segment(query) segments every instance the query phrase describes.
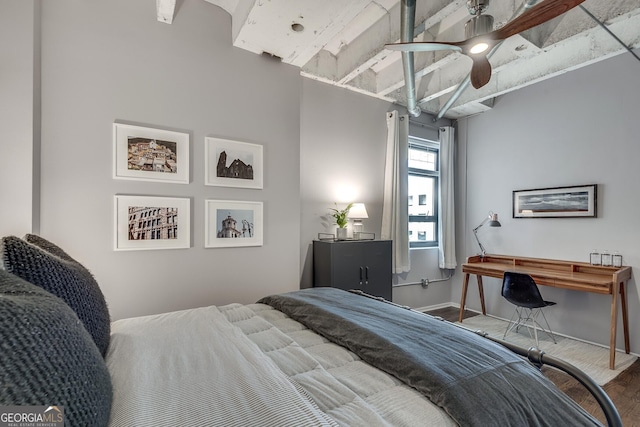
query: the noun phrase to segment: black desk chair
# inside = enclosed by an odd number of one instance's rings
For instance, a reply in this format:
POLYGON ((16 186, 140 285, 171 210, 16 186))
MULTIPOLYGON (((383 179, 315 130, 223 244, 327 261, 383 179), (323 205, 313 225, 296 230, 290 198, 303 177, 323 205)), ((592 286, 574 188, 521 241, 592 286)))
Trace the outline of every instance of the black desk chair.
POLYGON ((531 337, 530 327, 533 329, 535 338, 536 347, 539 348, 538 335, 538 329, 542 330, 550 336, 555 344, 556 341, 542 309, 549 306, 557 304, 555 302, 545 301, 542 297, 538 287, 530 275, 512 272, 505 272, 503 278, 502 296, 508 301, 516 306, 514 313, 511 318, 503 339, 514 329, 517 333, 521 326, 525 326, 531 337), (541 313, 546 325, 546 329, 539 324, 537 318, 541 313), (518 319, 514 320, 517 313, 518 319))

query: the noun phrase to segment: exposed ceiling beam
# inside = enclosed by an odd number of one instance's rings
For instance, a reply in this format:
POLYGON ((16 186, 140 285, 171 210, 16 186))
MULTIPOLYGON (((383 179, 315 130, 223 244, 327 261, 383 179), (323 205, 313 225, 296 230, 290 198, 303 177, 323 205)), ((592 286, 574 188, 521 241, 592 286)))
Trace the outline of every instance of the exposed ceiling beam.
POLYGON ((156 0, 157 20, 164 23, 171 24, 173 20, 175 11, 176 4, 176 0, 156 0))
MULTIPOLYGON (((400 40, 400 18, 401 0, 224 0, 204 0, 227 11, 232 18, 232 45, 259 54, 266 52, 278 57, 285 63, 299 67, 302 76, 406 106, 407 100, 401 54, 385 49, 385 44, 400 40)), ((552 20, 509 38, 491 59, 493 74, 490 83, 479 90, 469 88, 450 103, 446 104, 471 69, 471 59, 456 52, 423 52, 414 56, 414 69, 417 103, 423 111, 436 115, 447 104, 444 117, 452 119, 473 115, 491 109, 493 100, 512 91, 576 68, 590 64, 625 51, 609 34, 582 10, 576 8, 552 20)), ((464 27, 470 16, 466 0, 417 0, 414 41, 458 41, 464 38, 464 27)), ((584 6, 630 50, 640 48, 640 0, 586 0, 584 6)), ((505 26, 525 0, 494 0, 487 12, 495 18, 495 29, 505 26)), ((158 0, 158 11, 164 3, 175 13, 175 1, 158 0)))

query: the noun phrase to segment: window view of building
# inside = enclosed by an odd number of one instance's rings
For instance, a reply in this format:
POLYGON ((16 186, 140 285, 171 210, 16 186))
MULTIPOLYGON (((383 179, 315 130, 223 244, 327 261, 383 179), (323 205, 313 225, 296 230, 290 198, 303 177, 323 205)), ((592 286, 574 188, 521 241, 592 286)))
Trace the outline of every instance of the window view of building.
POLYGON ((408 155, 408 194, 409 236, 410 248, 419 247, 438 246, 438 204, 439 182, 439 170, 438 165, 439 145, 434 142, 410 137, 408 155))

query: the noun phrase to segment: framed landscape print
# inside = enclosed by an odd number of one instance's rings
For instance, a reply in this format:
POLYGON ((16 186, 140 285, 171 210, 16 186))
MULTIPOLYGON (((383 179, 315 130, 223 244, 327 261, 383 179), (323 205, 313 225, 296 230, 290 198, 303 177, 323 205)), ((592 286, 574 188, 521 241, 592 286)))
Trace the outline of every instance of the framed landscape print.
POLYGON ((114 250, 121 250, 185 249, 190 247, 190 206, 191 202, 189 198, 182 198, 143 196, 115 195, 115 229, 114 250))
POLYGON ((263 149, 262 145, 248 143, 210 137, 205 137, 205 185, 259 189, 263 189, 263 149))
POLYGON ((171 131, 117 123, 113 124, 114 165, 113 178, 120 179, 151 181, 185 184, 189 184, 189 134, 171 131))
POLYGON ((569 217, 597 217, 597 185, 586 185, 582 186, 575 186, 513 191, 513 218, 537 218, 544 217, 548 218, 569 217))
POLYGON ((263 245, 263 202, 216 200, 205 200, 205 248, 211 248, 230 247, 259 246, 263 245))

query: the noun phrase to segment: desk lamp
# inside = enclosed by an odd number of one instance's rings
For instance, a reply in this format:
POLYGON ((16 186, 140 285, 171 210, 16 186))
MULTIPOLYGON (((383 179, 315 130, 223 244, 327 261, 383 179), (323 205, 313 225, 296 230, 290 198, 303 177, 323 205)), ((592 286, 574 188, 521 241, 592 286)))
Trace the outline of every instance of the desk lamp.
POLYGON ((474 235, 479 246, 481 250, 481 256, 484 257, 486 253, 486 251, 484 247, 477 236, 477 232, 479 228, 480 228, 488 222, 490 227, 502 227, 498 219, 498 214, 494 213, 490 211, 483 221, 475 228, 473 230, 474 235))
POLYGON ((367 219, 368 215, 364 203, 354 203, 348 213, 349 218, 353 219, 353 235, 354 239, 359 239, 363 229, 363 224, 362 219, 367 219))

